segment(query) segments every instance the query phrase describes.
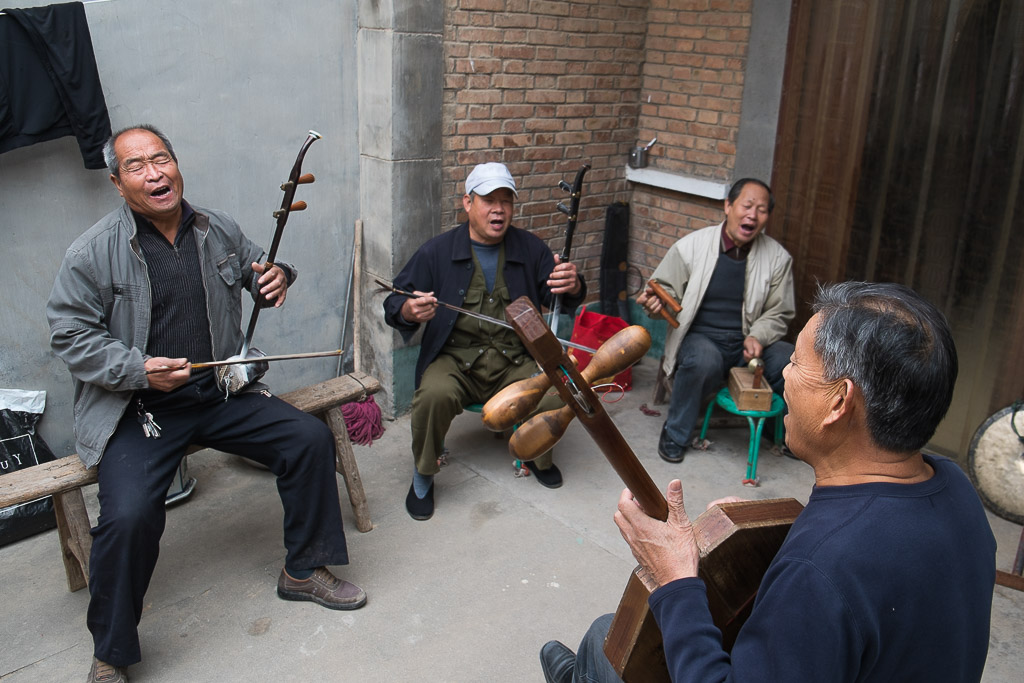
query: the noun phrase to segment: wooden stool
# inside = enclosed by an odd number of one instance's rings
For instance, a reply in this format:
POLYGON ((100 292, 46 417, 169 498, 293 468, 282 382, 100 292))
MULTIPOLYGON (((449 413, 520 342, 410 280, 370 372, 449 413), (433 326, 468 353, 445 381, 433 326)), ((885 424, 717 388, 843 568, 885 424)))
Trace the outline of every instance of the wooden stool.
MULTIPOLYGON (((91 543, 90 524, 81 487, 97 482, 97 468, 86 469, 79 458, 73 455, 13 472, 0 477, 0 508, 26 502, 50 495, 53 499, 59 542, 70 592, 88 586, 91 543)), ((380 391, 380 382, 366 373, 354 372, 282 395, 281 399, 306 412, 321 417, 334 434, 336 447, 336 471, 343 476, 359 530, 365 532, 372 529, 365 495, 346 426, 341 413, 341 406, 380 391)), ((188 453, 196 452, 200 447, 190 446, 188 453)))
POLYGON ((715 398, 708 406, 700 435, 700 440, 704 441, 714 406, 718 405, 728 412, 746 418, 750 429, 750 439, 746 475, 742 482, 744 485, 757 486, 756 470, 761 436, 765 419, 771 417, 776 417, 774 439, 777 446, 782 442, 784 435, 784 428, 782 420, 778 418, 785 409, 785 401, 779 396, 773 393, 770 410, 764 411, 745 411, 737 408, 726 386, 716 394, 715 398))
POLYGON ((672 381, 665 373, 663 368, 664 356, 663 354, 657 362, 657 374, 653 390, 652 401, 652 405, 659 405, 664 403, 670 398, 672 391, 672 381))

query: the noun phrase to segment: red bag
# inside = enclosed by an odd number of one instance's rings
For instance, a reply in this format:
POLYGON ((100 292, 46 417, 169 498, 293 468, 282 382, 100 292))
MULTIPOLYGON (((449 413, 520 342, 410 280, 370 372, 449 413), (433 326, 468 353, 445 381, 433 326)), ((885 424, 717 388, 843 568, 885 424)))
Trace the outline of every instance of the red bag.
MULTIPOLYGON (((584 304, 575 320, 571 340, 575 343, 596 349, 620 330, 624 329, 630 325, 622 318, 589 311, 584 304)), ((631 389, 632 368, 628 368, 615 376, 613 381, 627 391, 631 389)), ((592 355, 577 349, 570 349, 572 355, 578 362, 578 368, 581 372, 590 362, 592 355)))

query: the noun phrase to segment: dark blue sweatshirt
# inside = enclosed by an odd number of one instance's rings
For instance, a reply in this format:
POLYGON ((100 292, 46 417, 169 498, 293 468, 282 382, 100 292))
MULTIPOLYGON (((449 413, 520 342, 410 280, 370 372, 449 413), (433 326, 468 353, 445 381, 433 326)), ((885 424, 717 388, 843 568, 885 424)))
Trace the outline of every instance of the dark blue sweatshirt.
POLYGON ((975 490, 960 468, 949 459, 925 456, 936 475, 919 485, 878 483, 815 488, 762 581, 752 614, 740 632, 730 656, 722 650, 719 633, 712 623, 703 582, 697 578, 677 580, 655 591, 649 602, 663 635, 670 673, 674 682, 751 681, 821 682, 864 681, 980 681, 986 660, 995 570, 995 539, 975 490))

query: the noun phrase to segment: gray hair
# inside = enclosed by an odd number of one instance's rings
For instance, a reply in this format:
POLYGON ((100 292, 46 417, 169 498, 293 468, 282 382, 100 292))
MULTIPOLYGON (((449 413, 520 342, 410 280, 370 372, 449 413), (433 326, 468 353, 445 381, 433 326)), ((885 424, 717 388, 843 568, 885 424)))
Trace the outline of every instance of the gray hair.
POLYGON ((150 132, 160 139, 166 149, 176 164, 177 159, 171 143, 169 139, 161 130, 150 124, 139 124, 123 128, 113 133, 103 146, 103 155, 104 161, 111 175, 120 176, 120 162, 116 155, 115 148, 116 142, 120 136, 134 130, 144 130, 150 132))
POLYGON ((945 316, 934 306, 907 286, 891 283, 847 282, 819 287, 813 306, 813 311, 819 315, 819 324, 815 333, 814 348, 823 365, 824 381, 850 379, 864 395, 867 427, 876 446, 895 452, 919 451, 931 438, 950 406, 958 370, 956 348, 945 316))

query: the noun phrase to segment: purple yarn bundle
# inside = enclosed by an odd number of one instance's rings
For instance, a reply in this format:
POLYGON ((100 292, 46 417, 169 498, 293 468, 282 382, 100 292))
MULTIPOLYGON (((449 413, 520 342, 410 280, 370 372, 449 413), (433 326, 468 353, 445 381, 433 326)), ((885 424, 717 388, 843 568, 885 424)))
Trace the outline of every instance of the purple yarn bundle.
POLYGON ((371 394, 362 400, 348 403, 342 406, 342 413, 350 439, 354 443, 361 445, 369 446, 384 433, 381 416, 381 411, 371 394))

